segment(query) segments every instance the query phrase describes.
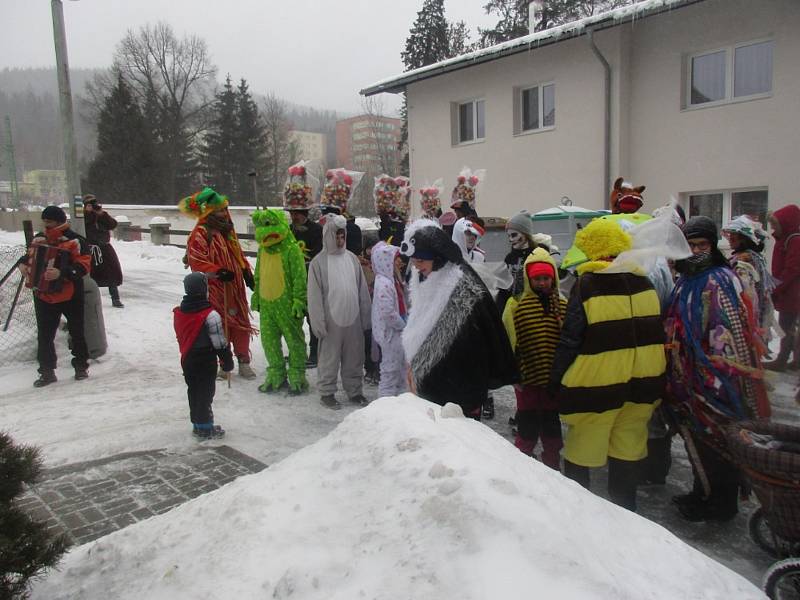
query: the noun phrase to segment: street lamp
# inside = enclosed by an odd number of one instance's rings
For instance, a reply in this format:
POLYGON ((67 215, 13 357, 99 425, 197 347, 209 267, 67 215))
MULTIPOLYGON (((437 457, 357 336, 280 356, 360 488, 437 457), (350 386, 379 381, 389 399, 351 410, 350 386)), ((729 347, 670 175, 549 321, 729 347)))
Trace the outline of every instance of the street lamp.
POLYGON ((65 163, 67 199, 70 205, 71 227, 78 234, 85 235, 85 229, 82 198, 78 168, 77 146, 75 141, 73 111, 71 90, 62 4, 61 0, 51 0, 53 27, 59 91, 59 102, 65 163))

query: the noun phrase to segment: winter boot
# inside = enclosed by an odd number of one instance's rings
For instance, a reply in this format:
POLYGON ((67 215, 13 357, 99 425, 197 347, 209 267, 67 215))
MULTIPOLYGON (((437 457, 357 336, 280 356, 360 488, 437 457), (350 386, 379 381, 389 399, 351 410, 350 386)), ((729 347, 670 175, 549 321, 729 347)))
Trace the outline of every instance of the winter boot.
POLYGON ((284 380, 283 382, 278 385, 274 385, 268 381, 266 381, 258 387, 259 392, 270 394, 279 393, 287 390, 289 386, 288 382, 284 380))
POLYGON ((564 460, 564 475, 579 484, 586 489, 590 489, 590 472, 589 467, 581 466, 566 460, 564 460))
POLYGON ((738 513, 738 502, 739 486, 737 482, 712 485, 712 492, 707 500, 700 500, 696 502, 679 505, 679 512, 685 519, 692 522, 705 521, 713 521, 726 522, 732 520, 738 513))
POLYGON ((368 405, 368 401, 367 400, 362 394, 358 394, 349 398, 350 402, 357 405, 364 406, 368 405))
POLYGON ((57 381, 57 378, 53 370, 42 370, 38 379, 34 382, 33 386, 38 388, 46 386, 57 381))
POLYGON ((323 395, 320 399, 320 403, 327 408, 334 410, 339 410, 342 406, 336 399, 334 395, 323 395))
POLYGON ((289 387, 288 396, 299 396, 304 394, 308 392, 309 386, 307 382, 302 382, 295 385, 289 383, 289 387))
POLYGON ((238 375, 246 379, 251 380, 256 378, 256 374, 250 366, 249 362, 244 362, 241 360, 239 360, 238 367, 238 375))
POLYGON ((617 459, 609 457, 608 462, 609 466, 608 473, 608 491, 611 501, 616 504, 635 513, 637 506, 636 499, 637 484, 640 478, 641 461, 629 461, 617 459))
POLYGON ((212 424, 201 424, 199 425, 195 425, 193 429, 193 435, 201 441, 204 441, 212 439, 218 439, 224 437, 225 431, 221 426, 212 424))
POLYGON ((647 445, 648 449, 648 455, 643 461, 641 484, 645 484, 664 485, 671 466, 671 442, 672 438, 668 436, 653 438, 648 439, 647 445))
POLYGON ((312 369, 317 368, 318 360, 316 354, 310 354, 308 359, 306 360, 305 364, 305 368, 308 369, 312 369))
POLYGON ((118 299, 114 299, 113 301, 112 299, 112 307, 119 308, 124 308, 124 304, 118 299))
POLYGON ((75 374, 74 376, 75 380, 83 380, 89 378, 88 369, 86 368, 75 367, 75 374))

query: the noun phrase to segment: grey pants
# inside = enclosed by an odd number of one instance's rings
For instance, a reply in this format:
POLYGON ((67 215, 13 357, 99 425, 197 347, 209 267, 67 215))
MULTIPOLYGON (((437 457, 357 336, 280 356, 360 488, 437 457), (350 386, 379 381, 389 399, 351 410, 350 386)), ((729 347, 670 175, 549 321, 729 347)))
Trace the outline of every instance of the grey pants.
POLYGON ((349 399, 362 394, 363 385, 364 345, 364 334, 358 319, 356 323, 346 328, 341 328, 329 322, 327 336, 319 340, 317 373, 318 377, 317 389, 321 395, 334 395, 337 390, 337 377, 341 373, 342 386, 349 399))

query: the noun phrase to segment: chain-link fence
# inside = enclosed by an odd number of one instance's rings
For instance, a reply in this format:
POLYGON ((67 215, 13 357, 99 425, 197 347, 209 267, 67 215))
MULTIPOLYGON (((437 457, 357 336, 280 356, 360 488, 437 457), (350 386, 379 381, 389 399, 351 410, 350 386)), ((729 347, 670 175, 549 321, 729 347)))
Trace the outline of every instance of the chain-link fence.
POLYGON ((0 245, 0 277, 11 274, 0 287, 0 366, 32 360, 36 359, 36 350, 37 328, 31 291, 21 285, 22 276, 15 266, 18 260, 26 251, 25 246, 0 245))

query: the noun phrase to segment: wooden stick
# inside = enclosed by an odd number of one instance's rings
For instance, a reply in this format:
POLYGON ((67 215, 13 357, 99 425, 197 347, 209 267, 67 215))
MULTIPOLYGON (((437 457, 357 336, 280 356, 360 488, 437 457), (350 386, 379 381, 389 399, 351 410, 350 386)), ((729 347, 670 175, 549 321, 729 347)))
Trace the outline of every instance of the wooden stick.
MULTIPOLYGON (((221 282, 223 290, 223 307, 224 313, 223 324, 226 341, 229 345, 231 342, 229 336, 228 318, 227 297, 227 289, 225 285, 225 282, 221 282)), ((230 388, 231 386, 231 373, 229 370, 226 374, 227 383, 227 387, 230 388)))

